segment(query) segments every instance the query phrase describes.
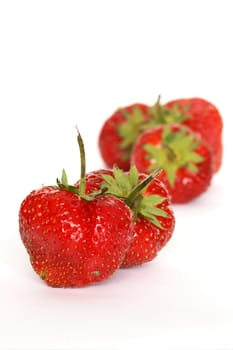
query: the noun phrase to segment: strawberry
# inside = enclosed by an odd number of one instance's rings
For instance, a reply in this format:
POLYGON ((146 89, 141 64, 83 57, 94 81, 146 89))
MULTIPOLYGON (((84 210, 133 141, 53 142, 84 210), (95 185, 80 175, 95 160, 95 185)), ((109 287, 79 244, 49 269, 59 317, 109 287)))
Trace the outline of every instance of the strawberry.
MULTIPOLYGON (((79 287, 102 281, 110 277, 121 265, 133 235, 134 222, 131 210, 122 200, 111 195, 106 194, 102 191, 86 193, 85 184, 85 158, 82 159, 80 189, 69 185, 65 171, 63 171, 61 180, 57 180, 57 186, 46 186, 31 192, 22 202, 19 213, 19 229, 22 241, 29 255, 32 266, 35 271, 50 287, 79 287)), ((84 151, 82 141, 79 134, 78 138, 81 155, 84 151)))
POLYGON ((138 103, 134 103, 134 104, 118 109, 106 120, 101 129, 99 135, 98 143, 101 155, 104 161, 109 168, 113 167, 113 165, 117 165, 124 170, 128 170, 130 166, 130 156, 132 147, 134 143, 141 131, 141 127, 146 121, 150 119, 148 112, 148 107, 144 104, 138 103))
MULTIPOLYGON (((130 267, 148 262, 154 259, 159 251, 163 248, 170 239, 174 230, 175 224, 175 217, 170 205, 171 201, 167 190, 163 183, 151 174, 151 179, 145 174, 138 174, 137 170, 133 165, 129 172, 125 173, 115 166, 113 170, 101 170, 89 173, 86 177, 86 185, 87 193, 96 190, 108 188, 107 192, 124 200, 127 205, 131 208, 134 214, 135 221, 134 232, 134 236, 121 266, 122 268, 130 267)), ((79 182, 75 185, 79 187, 79 182)))
POLYGON ((99 137, 99 146, 101 154, 106 164, 111 167, 115 164, 124 170, 128 170, 130 165, 130 159, 133 147, 139 135, 146 130, 162 124, 183 124, 189 127, 195 132, 200 134, 203 139, 207 142, 213 155, 213 171, 216 172, 220 169, 222 161, 222 154, 223 150, 222 139, 223 122, 219 111, 212 103, 202 98, 197 97, 193 98, 185 98, 172 100, 163 105, 160 102, 160 95, 155 104, 151 106, 137 103, 117 110, 111 117, 107 119, 102 128, 99 137))
POLYGON ((90 201, 84 197, 61 188, 44 187, 30 193, 21 205, 19 223, 21 238, 30 256, 31 264, 38 275, 49 285, 55 287, 79 287, 104 280, 111 276, 121 265, 130 242, 130 232, 132 232, 132 214, 129 208, 120 200, 111 196, 98 197, 90 201))
POLYGON ((219 111, 212 103, 202 98, 194 97, 196 98, 185 98, 172 100, 161 106, 159 99, 156 104, 150 108, 150 112, 153 117, 153 121, 150 125, 154 126, 157 125, 162 124, 181 123, 191 128, 195 132, 200 134, 201 136, 208 144, 212 153, 213 159, 213 171, 217 172, 220 168, 222 161, 222 151, 223 153, 222 138, 223 122, 219 111))
POLYGON ((189 128, 183 125, 175 124, 169 125, 161 125, 148 130, 141 134, 133 148, 131 161, 137 168, 139 172, 149 173, 154 170, 160 168, 164 170, 157 176, 166 186, 170 194, 173 203, 184 203, 189 201, 198 196, 206 190, 210 184, 213 172, 212 167, 212 154, 207 144, 201 139, 200 135, 195 133, 189 128))
POLYGON ((176 109, 183 113, 188 117, 182 122, 196 132, 198 132, 209 145, 213 155, 213 166, 214 172, 218 171, 221 165, 222 161, 222 135, 223 123, 222 118, 217 108, 213 104, 208 101, 201 98, 190 98, 186 99, 179 99, 171 101, 165 104, 166 107, 172 110, 176 109))

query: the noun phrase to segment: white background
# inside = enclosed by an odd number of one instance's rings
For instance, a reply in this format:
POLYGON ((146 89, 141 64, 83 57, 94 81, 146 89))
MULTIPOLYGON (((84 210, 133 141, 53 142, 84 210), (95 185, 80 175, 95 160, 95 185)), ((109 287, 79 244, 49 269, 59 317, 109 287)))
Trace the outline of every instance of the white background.
POLYGON ((233 349, 233 312, 232 249, 233 245, 232 214, 232 136, 233 28, 231 1, 146 1, 112 0, 54 1, 9 1, 0 1, 0 135, 1 179, 0 206, 1 218, 0 241, 0 349, 7 349, 156 349, 233 349), (191 203, 174 207, 177 223, 173 238, 154 261, 139 268, 118 271, 111 280, 98 285, 80 289, 55 289, 47 287, 33 272, 18 233, 18 212, 21 201, 32 190, 44 184, 53 184, 65 166, 71 182, 77 181, 80 170, 75 125, 79 127, 86 146, 88 171, 103 167, 97 145, 98 132, 105 119, 118 107, 137 102, 152 104, 160 93, 164 102, 174 98, 199 96, 214 102, 224 118, 224 162, 221 171, 215 176, 208 192, 191 203))

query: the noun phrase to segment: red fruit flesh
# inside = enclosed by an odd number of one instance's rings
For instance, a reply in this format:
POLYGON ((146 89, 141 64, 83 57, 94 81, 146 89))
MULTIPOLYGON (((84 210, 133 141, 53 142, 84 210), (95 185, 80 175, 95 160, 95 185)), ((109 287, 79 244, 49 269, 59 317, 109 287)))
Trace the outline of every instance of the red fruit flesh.
MULTIPOLYGON (((126 121, 125 115, 121 112, 121 109, 118 109, 106 120, 101 129, 98 142, 101 155, 106 165, 111 168, 115 165, 124 170, 128 170, 130 166, 130 157, 131 147, 126 148, 121 146, 122 138, 119 134, 118 129, 119 125, 123 125, 126 121)), ((140 103, 136 103, 131 105, 124 108, 125 111, 131 116, 133 109, 137 108, 141 110, 143 116, 146 121, 149 117, 148 112, 148 106, 140 103)))
POLYGON ((223 149, 222 144, 222 138, 223 122, 220 113, 216 107, 211 103, 201 98, 189 98, 185 99, 178 99, 170 101, 164 106, 172 109, 176 106, 180 111, 184 111, 184 114, 188 116, 188 117, 183 123, 194 131, 200 134, 203 139, 207 142, 210 147, 213 157, 213 168, 214 172, 217 172, 221 166, 222 160, 222 153, 223 149))
POLYGON ((102 196, 90 201, 83 200, 75 194, 64 190, 46 187, 34 191, 25 199, 21 205, 19 217, 19 223, 21 238, 29 254, 32 266, 37 273, 49 285, 55 287, 79 287, 104 280, 111 276, 121 264, 128 248, 133 234, 133 222, 131 210, 120 200, 111 196, 102 196))

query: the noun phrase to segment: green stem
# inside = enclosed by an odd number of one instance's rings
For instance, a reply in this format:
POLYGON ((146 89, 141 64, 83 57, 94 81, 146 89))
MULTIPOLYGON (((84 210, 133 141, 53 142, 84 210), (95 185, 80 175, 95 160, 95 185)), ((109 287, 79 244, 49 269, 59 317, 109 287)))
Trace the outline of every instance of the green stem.
POLYGON ((163 124, 164 120, 163 116, 163 112, 162 112, 160 100, 161 100, 161 96, 159 95, 155 104, 151 106, 150 111, 151 114, 154 120, 157 124, 159 123, 163 124))
POLYGON ((140 195, 143 190, 145 190, 146 186, 157 176, 159 175, 162 170, 163 169, 157 169, 154 171, 147 177, 141 182, 137 185, 135 187, 129 195, 125 202, 131 209, 134 205, 136 200, 140 195))

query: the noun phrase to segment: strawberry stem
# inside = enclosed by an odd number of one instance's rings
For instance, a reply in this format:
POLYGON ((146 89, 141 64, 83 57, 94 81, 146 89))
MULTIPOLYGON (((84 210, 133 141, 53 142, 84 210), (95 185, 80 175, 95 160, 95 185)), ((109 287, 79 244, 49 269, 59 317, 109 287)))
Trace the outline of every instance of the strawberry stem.
MULTIPOLYGON (((103 195, 107 192, 108 188, 104 187, 99 190, 94 191, 90 194, 86 194, 86 164, 85 149, 83 140, 77 127, 76 125, 77 135, 77 140, 79 148, 80 155, 81 169, 81 174, 78 188, 76 185, 69 185, 67 175, 64 169, 63 168, 61 180, 57 178, 56 183, 57 181, 57 186, 61 189, 71 192, 77 195, 82 199, 87 201, 91 201, 98 197, 103 195)), ((53 187, 55 186, 50 186, 53 187)))
POLYGON ((150 113, 152 117, 153 122, 156 123, 153 125, 157 125, 159 123, 164 123, 164 119, 163 114, 161 102, 161 95, 158 95, 158 97, 156 101, 150 108, 150 113))

